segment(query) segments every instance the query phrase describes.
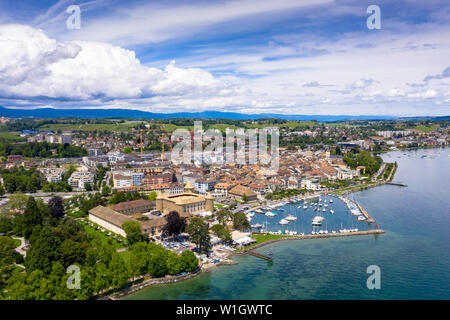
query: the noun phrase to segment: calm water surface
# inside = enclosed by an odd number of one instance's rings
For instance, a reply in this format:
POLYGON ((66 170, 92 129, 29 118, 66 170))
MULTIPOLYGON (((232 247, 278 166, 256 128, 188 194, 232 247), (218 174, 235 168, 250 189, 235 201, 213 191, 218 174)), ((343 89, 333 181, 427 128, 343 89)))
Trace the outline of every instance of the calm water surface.
MULTIPOLYGON (((130 296, 126 299, 450 299, 450 195, 449 191, 450 175, 450 153, 448 148, 389 153, 383 156, 387 162, 398 161, 399 167, 394 180, 408 183, 406 188, 386 185, 354 194, 355 199, 367 209, 387 233, 379 236, 364 236, 282 242, 261 248, 260 252, 273 252, 273 263, 250 256, 235 257, 239 265, 219 267, 212 272, 178 284, 151 287, 130 296), (367 275, 366 268, 370 265, 378 265, 381 269, 381 290, 369 290, 366 286, 367 275)), ((336 204, 336 213, 350 226, 355 222, 349 212, 346 217, 336 204)), ((303 221, 311 221, 307 213, 296 213, 303 216, 296 223, 301 228, 303 221)), ((329 231, 339 222, 324 214, 330 224, 329 231)), ((273 225, 276 230, 284 228, 273 225)))

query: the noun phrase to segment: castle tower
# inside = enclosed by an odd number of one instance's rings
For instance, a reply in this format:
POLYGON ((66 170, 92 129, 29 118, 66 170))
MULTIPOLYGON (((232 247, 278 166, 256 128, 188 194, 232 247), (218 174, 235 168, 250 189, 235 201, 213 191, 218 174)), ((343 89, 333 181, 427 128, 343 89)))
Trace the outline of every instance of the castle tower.
POLYGON ((194 187, 190 181, 188 181, 184 187, 184 192, 187 193, 193 193, 194 191, 194 187))

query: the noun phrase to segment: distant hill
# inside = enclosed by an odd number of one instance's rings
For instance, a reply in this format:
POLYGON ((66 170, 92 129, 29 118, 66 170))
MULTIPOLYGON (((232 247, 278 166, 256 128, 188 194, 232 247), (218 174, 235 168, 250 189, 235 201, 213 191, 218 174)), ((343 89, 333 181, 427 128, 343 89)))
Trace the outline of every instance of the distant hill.
POLYGON ((158 119, 181 118, 221 119, 242 120, 253 120, 265 118, 274 118, 288 120, 301 120, 306 121, 315 120, 323 122, 328 122, 348 120, 381 120, 398 119, 398 117, 392 116, 377 116, 365 115, 361 116, 343 115, 305 115, 263 114, 246 114, 230 112, 211 111, 197 112, 159 113, 155 113, 137 110, 121 109, 56 109, 50 108, 28 109, 12 109, 0 107, 0 116, 11 117, 24 117, 47 118, 75 117, 82 118, 135 118, 158 119))

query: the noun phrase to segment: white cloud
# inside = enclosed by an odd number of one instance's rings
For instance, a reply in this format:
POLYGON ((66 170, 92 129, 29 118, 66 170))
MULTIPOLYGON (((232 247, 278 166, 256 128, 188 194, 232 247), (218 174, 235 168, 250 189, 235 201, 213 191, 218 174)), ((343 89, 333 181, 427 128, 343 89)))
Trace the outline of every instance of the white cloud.
POLYGON ((390 89, 387 94, 387 96, 392 97, 401 97, 405 96, 405 92, 403 90, 397 89, 390 89))
POLYGON ((143 66, 132 51, 104 43, 79 41, 61 42, 48 38, 42 31, 21 25, 0 25, 0 91, 3 95, 13 97, 38 97, 43 96, 57 99, 66 98, 77 100, 86 100, 98 98, 112 99, 117 98, 139 98, 157 95, 179 95, 213 93, 224 88, 223 84, 206 71, 195 68, 184 69, 176 67, 174 63, 168 64, 164 70, 143 66))
POLYGON ((426 91, 414 93, 410 93, 406 96, 409 98, 419 98, 426 99, 433 98, 437 96, 437 92, 434 90, 426 90, 426 91))

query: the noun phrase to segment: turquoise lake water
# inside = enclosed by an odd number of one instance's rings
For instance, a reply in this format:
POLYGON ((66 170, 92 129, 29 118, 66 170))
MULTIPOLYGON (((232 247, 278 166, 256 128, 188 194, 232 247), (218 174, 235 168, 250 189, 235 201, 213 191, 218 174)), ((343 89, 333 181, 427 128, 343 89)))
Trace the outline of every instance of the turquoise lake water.
MULTIPOLYGON (((273 252, 273 263, 250 256, 238 256, 233 258, 240 264, 215 268, 212 272, 177 284, 150 287, 125 299, 450 299, 450 151, 446 148, 389 153, 382 156, 388 162, 398 161, 399 167, 393 180, 407 183, 408 187, 391 186, 387 185, 355 193, 354 198, 368 210, 386 234, 375 236, 365 236, 280 242, 258 249, 261 252, 273 252), (378 265, 381 270, 381 289, 369 290, 366 286, 367 275, 366 270, 369 265, 378 265)), ((342 218, 351 226, 353 217, 349 214, 342 218)), ((334 228, 332 218, 328 217, 331 225, 328 229, 334 228)))

